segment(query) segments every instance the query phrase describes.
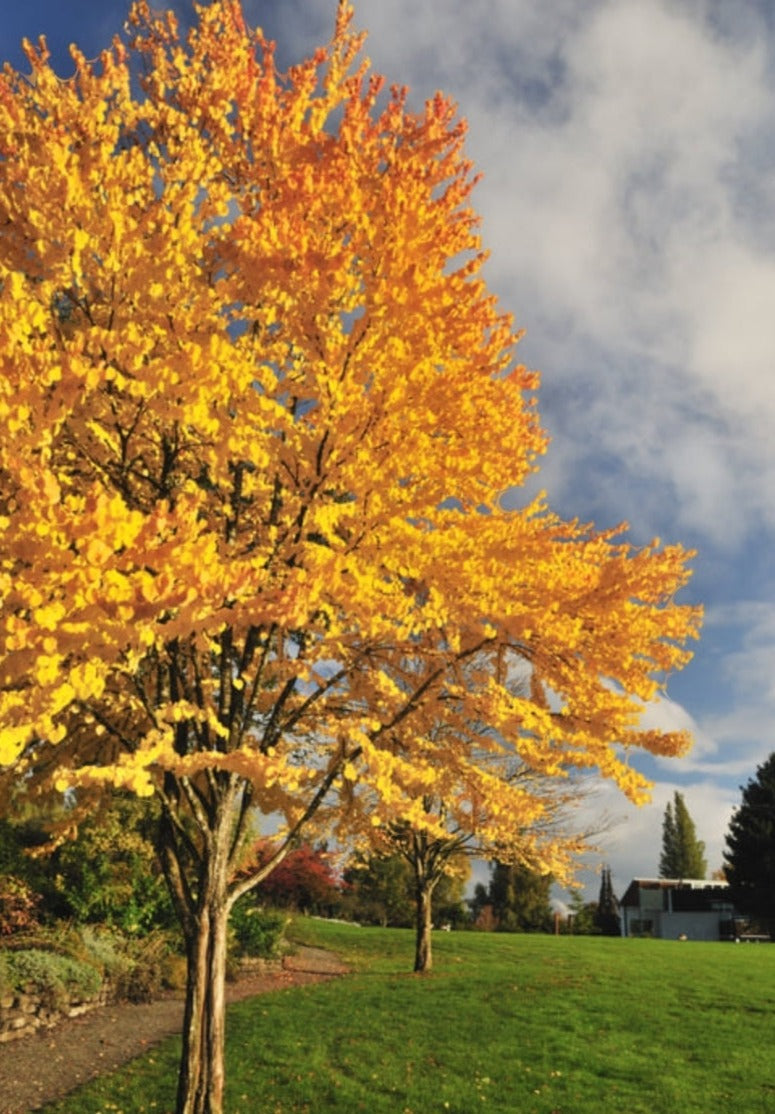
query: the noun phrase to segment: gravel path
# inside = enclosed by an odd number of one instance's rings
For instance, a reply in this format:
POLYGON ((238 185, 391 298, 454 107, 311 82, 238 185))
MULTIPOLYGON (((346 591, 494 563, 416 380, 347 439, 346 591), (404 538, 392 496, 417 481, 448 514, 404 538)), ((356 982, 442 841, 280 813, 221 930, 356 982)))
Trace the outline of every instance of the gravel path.
MULTIPOLYGON (((180 995, 169 995, 148 1004, 119 1003, 99 1008, 77 1018, 63 1020, 52 1028, 0 1046, 0 1114, 26 1114, 62 1097, 78 1086, 142 1054, 165 1037, 181 1031, 183 1004, 180 995)), ((346 973, 346 969, 332 953, 319 949, 303 947, 283 960, 282 966, 259 973, 246 973, 227 987, 227 1001, 231 1002, 286 987, 308 984, 346 973)))

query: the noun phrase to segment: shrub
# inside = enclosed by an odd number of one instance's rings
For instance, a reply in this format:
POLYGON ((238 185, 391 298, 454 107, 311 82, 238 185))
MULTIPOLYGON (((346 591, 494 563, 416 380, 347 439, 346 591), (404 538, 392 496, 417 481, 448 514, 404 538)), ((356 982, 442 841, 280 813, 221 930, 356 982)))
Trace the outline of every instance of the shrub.
POLYGON ((8 935, 29 930, 38 927, 38 912, 40 898, 26 881, 12 875, 0 876, 0 935, 8 935))
POLYGON ((233 907, 230 923, 238 956, 261 958, 272 958, 278 954, 285 929, 289 918, 278 911, 263 909, 247 901, 240 901, 233 907))
POLYGON ((4 953, 34 950, 49 952, 87 962, 99 969, 99 964, 91 961, 88 946, 84 942, 78 929, 68 923, 56 923, 50 926, 39 926, 32 930, 0 939, 0 948, 4 953))
MULTIPOLYGON (((340 884, 332 865, 332 856, 324 846, 314 846, 305 842, 291 850, 285 858, 257 887, 258 900, 274 907, 309 913, 329 913, 339 907, 341 899, 340 884)), ((259 864, 267 862, 275 850, 270 842, 262 839, 257 842, 250 851, 249 859, 259 864)))
POLYGON ((80 952, 85 953, 91 963, 97 966, 107 980, 116 985, 132 964, 128 955, 126 938, 116 931, 104 926, 84 925, 86 926, 70 927, 66 936, 69 946, 76 954, 80 952))
POLYGON ((187 977, 187 966, 185 956, 170 953, 161 960, 161 973, 162 983, 165 989, 180 991, 185 988, 187 977))
POLYGON ((155 820, 154 806, 116 794, 109 808, 82 823, 77 838, 57 851, 51 864, 58 898, 66 914, 81 923, 98 923, 114 926, 128 934, 141 935, 159 927, 170 927, 175 920, 166 884, 159 868, 152 837, 155 820))
MULTIPOLYGON (((165 989, 181 989, 185 984, 185 961, 176 951, 174 938, 161 930, 139 939, 104 926, 81 926, 70 924, 62 924, 35 932, 4 938, 0 944, 0 988, 14 989, 19 983, 19 961, 32 982, 38 982, 35 972, 41 960, 18 960, 17 956, 42 955, 51 957, 51 970, 56 971, 56 960, 75 963, 77 968, 90 970, 97 985, 108 984, 116 998, 135 1002, 150 1001, 165 989)), ((39 986, 44 990, 49 986, 45 979, 39 986)))
POLYGON ((99 972, 93 965, 53 952, 34 949, 6 951, 2 957, 2 966, 0 974, 5 990, 23 990, 31 985, 40 993, 47 1005, 53 1008, 60 1008, 73 997, 85 998, 94 997, 100 990, 102 982, 99 972))
POLYGON ((126 939, 127 967, 117 980, 116 987, 117 996, 133 1002, 148 1002, 159 996, 160 992, 171 987, 170 980, 179 981, 181 972, 180 963, 186 963, 175 951, 170 935, 162 931, 157 931, 142 938, 126 939))

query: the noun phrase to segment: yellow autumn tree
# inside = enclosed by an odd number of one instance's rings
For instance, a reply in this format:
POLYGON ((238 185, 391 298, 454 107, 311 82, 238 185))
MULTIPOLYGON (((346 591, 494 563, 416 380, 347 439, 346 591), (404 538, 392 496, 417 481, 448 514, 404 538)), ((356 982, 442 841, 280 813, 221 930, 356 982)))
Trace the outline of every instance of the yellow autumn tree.
POLYGON ((668 756, 685 750, 685 736, 640 729, 641 714, 672 670, 685 664, 699 613, 673 601, 687 577, 687 553, 679 547, 631 549, 619 535, 560 520, 540 502, 507 513, 501 493, 522 483, 545 445, 533 401, 537 378, 515 362, 513 325, 485 287, 463 123, 441 94, 413 113, 404 93, 370 73, 343 0, 331 42, 285 74, 277 72, 272 45, 244 23, 238 0, 213 0, 184 42, 173 19, 136 2, 127 46, 118 41, 94 63, 74 50, 75 76, 63 81, 51 70, 44 42, 27 48, 29 75, 6 68, 0 80, 0 755, 5 781, 38 793, 71 791, 80 809, 111 786, 159 797, 160 853, 188 947, 188 980, 178 1114, 218 1114, 222 1108, 226 924, 233 902, 272 868, 313 818, 355 827, 367 801, 371 828, 399 821, 433 834, 440 820, 421 803, 428 786, 462 824, 516 840, 526 855, 546 805, 529 787, 502 776, 511 756, 541 775, 561 777, 574 767, 597 771, 640 800, 647 785, 627 762, 633 746, 668 756), (255 809, 285 818, 274 858, 248 877, 235 875, 250 814, 255 809), (533 688, 519 697, 506 682, 511 659, 526 663, 533 688), (465 725, 488 723, 487 747, 465 725))
MULTIPOLYGON (((570 776, 576 763, 567 750, 539 755, 524 739, 526 696, 534 708, 548 709, 543 683, 521 647, 499 638, 447 665, 443 680, 434 686, 434 699, 425 700, 412 716, 410 745, 404 738, 402 723, 392 729, 392 752, 413 757, 395 772, 394 788, 404 799, 395 819, 384 818, 375 832, 371 820, 381 803, 368 779, 349 789, 347 808, 338 808, 338 822, 345 838, 373 844, 383 853, 400 855, 412 869, 415 898, 415 972, 426 972, 432 968, 432 906, 434 890, 446 873, 473 857, 518 865, 560 881, 570 881, 578 856, 594 847, 590 841, 608 827, 608 818, 601 814, 592 824, 578 819, 582 805, 589 810, 592 781, 582 773, 570 776)), ((403 660, 416 688, 423 670, 435 669, 435 661, 416 656, 403 660)), ((546 744, 554 736, 548 724, 543 739, 546 744)))

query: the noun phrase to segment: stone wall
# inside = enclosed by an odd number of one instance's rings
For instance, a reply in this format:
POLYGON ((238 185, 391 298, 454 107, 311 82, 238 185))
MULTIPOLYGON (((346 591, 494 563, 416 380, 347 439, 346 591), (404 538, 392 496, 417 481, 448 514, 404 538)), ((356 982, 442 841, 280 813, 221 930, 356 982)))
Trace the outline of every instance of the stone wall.
POLYGON ((0 1044, 29 1035, 42 1028, 49 1028, 64 1017, 76 1017, 111 1000, 110 988, 104 988, 94 997, 86 998, 77 995, 62 1001, 52 1001, 52 996, 43 992, 33 983, 20 990, 10 991, 0 997, 0 1044))

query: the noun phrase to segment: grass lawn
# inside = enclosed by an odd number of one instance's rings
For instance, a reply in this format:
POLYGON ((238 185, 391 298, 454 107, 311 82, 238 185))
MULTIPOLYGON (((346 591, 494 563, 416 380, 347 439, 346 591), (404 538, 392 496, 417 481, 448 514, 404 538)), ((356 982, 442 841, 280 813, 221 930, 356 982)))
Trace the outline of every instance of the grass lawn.
MULTIPOLYGON (((521 1114, 706 1114, 715 1110, 734 1110, 736 1114, 775 1114, 775 947, 687 942, 451 933, 434 935, 435 971, 424 977, 411 975, 412 933, 399 930, 364 929, 300 919, 293 930, 298 941, 332 948, 352 964, 355 973, 343 979, 244 1001, 229 1008, 226 1112, 258 1114, 471 1114, 476 1111, 521 1114)), ((46 1109, 49 1114, 164 1114, 172 1109, 178 1044, 171 1040, 147 1056, 46 1109)))

